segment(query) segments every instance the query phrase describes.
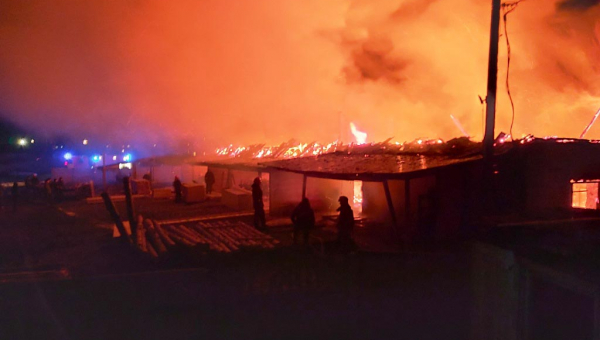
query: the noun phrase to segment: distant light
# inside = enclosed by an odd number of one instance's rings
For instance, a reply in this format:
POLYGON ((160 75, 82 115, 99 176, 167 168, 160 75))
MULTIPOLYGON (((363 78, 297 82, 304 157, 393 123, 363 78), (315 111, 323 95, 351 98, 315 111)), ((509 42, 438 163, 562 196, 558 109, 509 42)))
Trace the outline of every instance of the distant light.
POLYGON ((35 143, 35 140, 33 139, 31 139, 30 143, 33 144, 35 143))
POLYGON ((73 155, 69 152, 68 152, 64 154, 64 159, 67 160, 67 161, 72 159, 73 155))
POLYGON ((88 144, 88 140, 86 139, 85 138, 82 142, 83 145, 87 145, 88 144))
POLYGON ((65 161, 64 164, 66 166, 68 166, 68 161, 65 161))
POLYGON ((119 169, 124 169, 124 168, 128 169, 132 169, 132 164, 130 163, 119 163, 119 169))
POLYGON ((18 140, 18 144, 21 146, 23 146, 27 145, 27 140, 23 138, 22 138, 18 140))
POLYGON ((97 162, 99 162, 102 158, 102 156, 98 155, 93 155, 92 157, 92 161, 96 163, 97 162))
POLYGON ((131 154, 125 154, 127 155, 123 156, 123 161, 125 162, 129 162, 133 159, 132 158, 131 154))
POLYGON ((112 160, 115 161, 116 161, 117 157, 116 155, 114 156, 113 156, 112 160))

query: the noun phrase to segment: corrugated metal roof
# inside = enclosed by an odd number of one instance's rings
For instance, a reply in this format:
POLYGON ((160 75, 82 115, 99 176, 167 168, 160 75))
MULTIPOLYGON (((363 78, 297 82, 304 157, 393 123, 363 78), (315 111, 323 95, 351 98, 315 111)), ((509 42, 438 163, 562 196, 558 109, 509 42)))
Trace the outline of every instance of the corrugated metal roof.
POLYGON ((269 168, 305 174, 312 177, 318 177, 360 180, 380 180, 384 178, 396 178, 409 177, 419 172, 462 163, 474 161, 481 159, 481 155, 473 155, 461 158, 438 155, 403 154, 344 154, 334 153, 313 157, 308 157, 277 161, 266 163, 269 168))

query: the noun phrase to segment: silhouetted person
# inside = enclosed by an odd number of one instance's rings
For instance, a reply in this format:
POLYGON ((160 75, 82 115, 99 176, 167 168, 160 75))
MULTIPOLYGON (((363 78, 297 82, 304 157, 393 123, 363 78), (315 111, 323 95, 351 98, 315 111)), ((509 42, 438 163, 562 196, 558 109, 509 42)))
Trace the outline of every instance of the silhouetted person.
POLYGON ((53 201, 53 196, 51 180, 52 179, 48 178, 44 181, 44 189, 47 201, 49 202, 47 203, 52 203, 53 201))
POLYGON ((39 180, 37 176, 38 175, 34 173, 31 178, 31 185, 35 188, 37 188, 39 184, 39 180))
POLYGON ((208 194, 212 193, 212 189, 213 185, 215 182, 215 177, 213 173, 212 173, 209 168, 206 173, 204 178, 206 185, 206 194, 208 194))
POLYGON ((57 201, 58 195, 58 190, 57 179, 55 178, 50 182, 51 188, 51 189, 53 197, 54 200, 57 201))
POLYGON ((338 200, 340 206, 337 210, 339 214, 337 225, 338 229, 338 237, 337 241, 340 249, 345 250, 349 250, 352 245, 353 247, 353 241, 351 236, 354 225, 354 220, 353 211, 350 206, 348 202, 348 198, 345 196, 340 196, 338 200))
POLYGON ((175 193, 175 202, 179 203, 180 202, 182 201, 182 184, 178 176, 175 176, 173 183, 173 185, 175 193))
POLYGON ((15 212, 17 208, 17 203, 19 191, 18 184, 16 181, 13 184, 11 194, 12 196, 13 212, 15 212))
POLYGON ((260 178, 256 177, 252 185, 252 193, 254 213, 254 225, 256 229, 262 229, 266 228, 266 219, 264 210, 263 197, 263 193, 261 187, 261 183, 260 178))
POLYGON ((30 182, 31 186, 31 191, 35 199, 39 194, 40 188, 39 190, 40 183, 39 178, 38 180, 37 174, 34 173, 31 178, 30 182))
POLYGON ((294 231, 293 236, 294 246, 298 243, 299 234, 303 233, 303 244, 307 246, 309 239, 309 233, 310 229, 314 228, 315 224, 315 216, 313 211, 307 198, 303 198, 299 204, 294 210, 291 216, 291 219, 294 225, 294 231))
POLYGON ((63 178, 62 177, 58 177, 60 178, 56 181, 56 192, 58 200, 62 200, 64 197, 64 191, 65 187, 63 178))

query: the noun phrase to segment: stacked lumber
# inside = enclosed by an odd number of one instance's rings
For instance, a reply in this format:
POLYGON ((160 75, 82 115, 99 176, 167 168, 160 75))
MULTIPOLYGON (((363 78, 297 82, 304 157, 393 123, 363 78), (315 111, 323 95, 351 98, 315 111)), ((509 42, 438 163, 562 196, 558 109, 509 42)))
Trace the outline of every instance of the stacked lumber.
POLYGON ((203 252, 211 251, 221 253, 229 253, 245 249, 273 249, 279 241, 268 235, 243 222, 220 221, 162 225, 150 219, 145 219, 140 215, 137 220, 137 230, 134 241, 134 246, 142 252, 147 254, 154 258, 161 258, 172 250, 177 249, 197 250, 203 252))
POLYGON ((274 248, 279 241, 270 236, 259 231, 247 224, 242 222, 220 221, 214 222, 199 222, 194 224, 184 225, 185 224, 159 226, 164 229, 166 234, 176 242, 183 246, 192 247, 199 245, 203 245, 212 251, 224 253, 229 253, 237 251, 243 248, 268 249, 274 248))

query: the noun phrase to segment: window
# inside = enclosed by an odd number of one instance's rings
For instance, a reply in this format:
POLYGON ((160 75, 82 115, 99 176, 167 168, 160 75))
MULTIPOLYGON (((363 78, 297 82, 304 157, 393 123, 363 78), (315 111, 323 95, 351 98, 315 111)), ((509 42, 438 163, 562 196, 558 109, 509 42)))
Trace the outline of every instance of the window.
POLYGON ((579 180, 577 181, 571 180, 572 186, 572 208, 591 209, 598 210, 599 201, 598 194, 598 184, 600 180, 579 180))

